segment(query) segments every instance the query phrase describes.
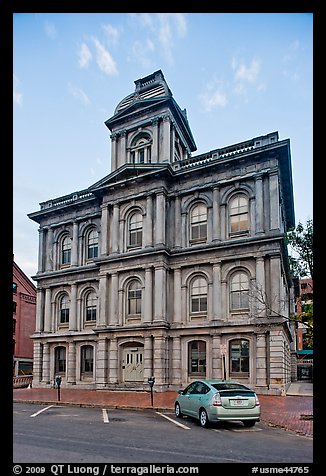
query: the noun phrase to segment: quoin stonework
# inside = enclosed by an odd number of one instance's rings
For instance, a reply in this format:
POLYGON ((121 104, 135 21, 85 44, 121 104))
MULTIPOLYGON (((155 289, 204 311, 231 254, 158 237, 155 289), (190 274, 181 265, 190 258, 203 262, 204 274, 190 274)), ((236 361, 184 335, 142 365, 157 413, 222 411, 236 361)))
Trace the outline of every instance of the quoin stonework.
POLYGON ((155 376, 154 391, 179 389, 195 378, 232 378, 250 386, 258 392, 279 394, 285 391, 291 380, 291 352, 294 348, 295 338, 286 318, 293 312, 292 290, 284 234, 295 225, 290 148, 290 139, 280 140, 277 131, 195 156, 196 145, 184 110, 177 104, 161 70, 135 81, 135 91, 119 102, 112 116, 105 123, 111 134, 111 173, 86 189, 40 203, 40 210, 27 215, 39 224, 39 261, 37 274, 33 277, 37 282, 37 308, 34 340, 34 368, 33 387, 48 387, 57 375, 62 376, 62 387, 148 390, 148 377, 155 376))

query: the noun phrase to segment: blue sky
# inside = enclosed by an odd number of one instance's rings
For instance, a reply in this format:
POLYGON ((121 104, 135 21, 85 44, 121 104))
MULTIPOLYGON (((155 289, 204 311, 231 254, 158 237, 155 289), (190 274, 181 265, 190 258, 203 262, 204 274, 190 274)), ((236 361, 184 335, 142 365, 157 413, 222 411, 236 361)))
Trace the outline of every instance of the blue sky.
POLYGON ((27 217, 28 213, 38 210, 40 202, 87 188, 110 172, 110 132, 104 125, 121 99, 135 90, 134 81, 161 68, 176 101, 182 109, 186 108, 189 122, 197 147, 195 155, 278 130, 280 140, 290 138, 291 148, 296 224, 313 217, 313 129, 313 85, 313 13, 23 13, 13 15, 13 248, 16 262, 29 277, 37 272, 38 225, 27 217))

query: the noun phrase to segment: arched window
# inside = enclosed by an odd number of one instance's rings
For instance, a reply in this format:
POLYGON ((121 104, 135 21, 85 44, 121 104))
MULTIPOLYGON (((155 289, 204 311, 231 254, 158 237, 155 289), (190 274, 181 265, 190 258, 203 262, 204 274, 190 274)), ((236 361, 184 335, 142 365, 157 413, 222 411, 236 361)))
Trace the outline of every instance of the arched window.
POLYGON ((231 311, 240 310, 245 310, 249 309, 249 279, 247 273, 243 272, 244 271, 240 271, 232 275, 230 282, 230 303, 231 311))
POLYGON ((62 374, 66 372, 66 348, 62 346, 59 346, 55 348, 55 374, 62 374))
POLYGON ((249 341, 245 339, 238 339, 230 341, 229 347, 230 365, 230 373, 235 375, 239 377, 249 377, 249 341))
POLYGON ((130 151, 131 162, 134 163, 151 163, 151 142, 150 138, 146 135, 147 136, 142 136, 133 141, 130 151))
POLYGON ((189 342, 188 347, 188 374, 191 376, 202 377, 206 377, 206 343, 203 341, 197 340, 199 341, 193 341, 189 342))
POLYGON ((71 238, 67 235, 66 235, 62 238, 61 243, 61 261, 60 261, 62 265, 69 264, 70 264, 71 260, 71 238))
POLYGON ((207 237, 207 208, 205 204, 199 203, 192 208, 190 215, 190 242, 201 242, 206 241, 207 237))
POLYGON ((59 324, 65 324, 69 323, 69 309, 70 307, 69 298, 67 294, 63 294, 59 299, 59 324))
POLYGON ((92 259, 98 257, 98 233, 96 229, 92 228, 93 229, 89 230, 86 236, 86 258, 87 260, 92 259))
POLYGON ((81 347, 81 373, 84 374, 93 374, 93 346, 89 345, 85 345, 81 347))
POLYGON ((92 321, 96 321, 97 311, 97 297, 94 291, 90 291, 86 294, 85 299, 85 321, 87 322, 92 321))
POLYGON ((197 277, 192 280, 190 288, 190 310, 191 314, 207 314, 207 280, 203 277, 197 277))
POLYGON ((249 230, 249 210, 248 199, 244 195, 240 194, 232 198, 229 205, 229 220, 230 232, 231 234, 244 232, 249 230))
POLYGON ((127 312, 128 316, 140 316, 142 311, 141 300, 142 302, 142 291, 141 286, 138 280, 134 280, 129 284, 127 294, 127 312))
POLYGON ((142 245, 142 230, 143 224, 142 215, 139 211, 135 211, 137 212, 132 213, 128 221, 128 246, 133 248, 136 247, 141 247, 142 245))

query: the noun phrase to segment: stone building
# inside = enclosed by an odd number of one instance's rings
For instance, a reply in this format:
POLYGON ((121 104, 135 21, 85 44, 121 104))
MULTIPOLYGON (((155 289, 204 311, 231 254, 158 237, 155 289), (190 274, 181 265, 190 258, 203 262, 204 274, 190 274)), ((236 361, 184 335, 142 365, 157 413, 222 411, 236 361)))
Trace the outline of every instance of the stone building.
POLYGON ((101 389, 148 389, 148 377, 155 376, 154 390, 179 389, 195 378, 232 378, 247 384, 259 392, 281 393, 290 382, 292 334, 285 318, 291 311, 291 289, 284 232, 294 225, 294 214, 290 146, 289 139, 279 140, 278 131, 195 156, 196 145, 186 115, 176 102, 160 70, 135 82, 135 91, 119 102, 112 117, 105 122, 111 133, 111 173, 88 188, 40 204, 40 210, 28 215, 39 224, 39 265, 37 275, 37 317, 34 338, 34 387, 48 386, 56 375, 62 375, 62 386, 101 389))

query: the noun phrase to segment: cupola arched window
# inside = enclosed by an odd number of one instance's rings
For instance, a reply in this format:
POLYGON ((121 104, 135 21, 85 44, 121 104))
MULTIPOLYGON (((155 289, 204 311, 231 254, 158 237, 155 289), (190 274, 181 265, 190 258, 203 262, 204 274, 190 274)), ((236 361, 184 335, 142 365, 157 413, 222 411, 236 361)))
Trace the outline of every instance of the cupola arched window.
POLYGON ((144 135, 134 140, 131 146, 130 151, 131 163, 139 163, 141 164, 146 163, 151 163, 151 144, 152 142, 149 136, 144 135))

